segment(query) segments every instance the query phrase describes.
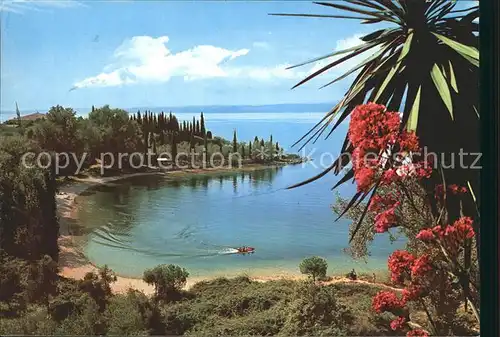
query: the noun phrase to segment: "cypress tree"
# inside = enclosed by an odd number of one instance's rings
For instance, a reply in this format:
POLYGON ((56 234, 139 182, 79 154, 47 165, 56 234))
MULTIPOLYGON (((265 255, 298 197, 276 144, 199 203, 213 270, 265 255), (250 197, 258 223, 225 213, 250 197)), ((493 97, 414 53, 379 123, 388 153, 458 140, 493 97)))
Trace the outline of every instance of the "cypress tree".
POLYGON ((204 136, 204 146, 206 155, 208 156, 208 141, 206 133, 204 136))
POLYGON ((195 142, 194 133, 192 132, 190 136, 190 149, 195 149, 195 142))
POLYGON ((203 112, 201 112, 200 123, 200 129, 202 136, 205 136, 206 131, 204 117, 203 112))
POLYGON ((273 139, 272 133, 270 136, 270 141, 269 145, 270 149, 270 154, 272 158, 274 155, 273 139))
POLYGON ((234 130, 233 135, 233 153, 236 153, 238 151, 237 142, 236 130, 234 130))
POLYGON ((140 110, 138 110, 137 113, 137 122, 142 125, 142 119, 140 110))
POLYGON ((171 144, 171 150, 172 160, 174 165, 176 164, 177 148, 177 141, 176 132, 174 132, 172 133, 171 144))
POLYGON ((249 156, 251 159, 252 155, 252 143, 250 140, 249 145, 249 156))
POLYGON ((245 147, 244 143, 241 147, 241 154, 242 158, 245 158, 245 147))
POLYGON ((95 108, 93 104, 91 110, 93 113, 95 110, 95 108))
POLYGON ((172 122, 172 130, 175 131, 179 131, 180 127, 179 123, 176 117, 174 116, 173 115, 172 122))
POLYGON ((198 135, 201 135, 200 126, 200 122, 198 121, 196 121, 196 127, 195 131, 196 129, 195 133, 198 135))

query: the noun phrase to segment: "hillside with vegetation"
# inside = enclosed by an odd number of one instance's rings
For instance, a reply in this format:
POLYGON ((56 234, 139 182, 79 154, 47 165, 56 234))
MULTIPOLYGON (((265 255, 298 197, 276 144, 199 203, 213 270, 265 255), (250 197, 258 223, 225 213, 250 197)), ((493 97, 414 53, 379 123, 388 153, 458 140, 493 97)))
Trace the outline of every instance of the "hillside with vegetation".
POLYGON ((33 114, 34 118, 24 118, 20 115, 15 119, 10 120, 0 125, 0 134, 2 138, 16 136, 39 147, 40 151, 52 152, 55 157, 59 154, 69 154, 69 159, 65 156, 59 155, 59 166, 63 168, 58 174, 66 176, 81 173, 98 174, 102 165, 106 167, 105 175, 114 175, 135 170, 158 168, 158 157, 169 158, 170 169, 186 168, 199 166, 208 167, 236 166, 235 160, 239 160, 241 165, 259 164, 264 165, 283 165, 303 162, 301 158, 294 154, 285 154, 279 143, 270 135, 267 140, 257 136, 252 140, 242 141, 237 139, 237 130, 234 130, 233 139, 228 140, 213 134, 206 126, 203 112, 198 119, 193 116, 192 121, 179 121, 174 114, 161 112, 157 114, 147 111, 130 114, 126 110, 111 108, 107 105, 99 108, 92 107, 87 117, 78 117, 73 109, 55 105, 45 114, 33 114), (81 170, 77 172, 79 160, 83 160, 81 170), (112 162, 101 162, 101 159, 112 159, 112 162))

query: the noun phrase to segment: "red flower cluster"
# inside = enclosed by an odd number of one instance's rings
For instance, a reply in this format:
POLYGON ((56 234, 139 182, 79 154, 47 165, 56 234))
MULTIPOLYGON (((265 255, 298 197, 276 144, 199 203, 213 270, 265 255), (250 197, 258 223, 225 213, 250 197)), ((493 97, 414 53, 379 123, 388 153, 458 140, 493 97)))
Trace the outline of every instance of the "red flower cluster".
POLYGON ((383 233, 388 231, 388 229, 395 226, 397 221, 397 218, 395 212, 396 208, 401 204, 397 202, 388 209, 380 213, 375 216, 375 232, 379 233, 383 233))
POLYGON ((400 126, 400 118, 398 112, 387 112, 385 106, 369 102, 371 103, 357 106, 353 111, 351 115, 351 119, 349 129, 349 139, 354 146, 366 149, 386 149, 389 145, 394 143, 400 126))
POLYGON ((451 252, 455 252, 458 248, 465 240, 473 238, 475 234, 472 226, 473 220, 469 217, 462 217, 450 225, 444 227, 440 226, 436 226, 431 229, 423 229, 417 234, 416 238, 424 242, 435 242, 435 240, 439 240, 443 245, 447 249, 451 252))
MULTIPOLYGON (((418 138, 415 133, 400 132, 401 120, 399 112, 388 112, 385 106, 372 103, 357 106, 352 112, 348 137, 354 148, 352 158, 354 174, 358 192, 368 192, 376 180, 380 179, 381 185, 390 185, 406 176, 428 177, 432 171, 431 167, 416 165, 410 160, 409 153, 418 152, 420 148, 418 138), (391 160, 394 150, 405 155, 397 159, 391 160)), ((386 198, 373 200, 370 204, 371 210, 378 213, 375 220, 375 232, 380 233, 387 232, 391 227, 395 227, 397 223, 396 209, 399 203, 392 199, 390 204, 386 198)))
POLYGON ((371 198, 369 206, 369 211, 376 212, 380 212, 384 210, 393 206, 397 201, 398 196, 395 193, 394 195, 388 194, 382 196, 377 194, 371 198))
POLYGON ((404 250, 397 250, 389 256, 388 263, 388 267, 391 273, 391 280, 396 283, 402 284, 406 280, 408 279, 411 274, 411 268, 415 260, 415 256, 404 250))
POLYGON ((423 229, 417 234, 416 238, 420 240, 425 242, 429 242, 435 239, 435 237, 433 229, 423 229))
POLYGON ((356 170, 355 169, 355 173, 354 178, 357 183, 357 187, 358 191, 363 191, 367 192, 370 188, 375 178, 375 173, 376 173, 372 168, 362 166, 356 170))
POLYGON ((398 142, 401 151, 410 152, 418 152, 420 149, 419 140, 415 133, 413 132, 402 132, 399 136, 398 142))
POLYGON ((425 331, 421 329, 414 329, 416 330, 412 330, 407 333, 406 337, 429 337, 429 334, 425 331))
POLYGON ((433 270, 430 259, 430 255, 424 254, 415 260, 411 268, 411 272, 412 280, 414 280, 418 281, 418 279, 423 277, 433 270))
POLYGON ((402 329, 405 323, 406 323, 406 319, 403 317, 401 316, 395 319, 396 320, 391 321, 390 325, 391 329, 395 331, 398 330, 402 329))
MULTIPOLYGON (((362 191, 367 192, 384 166, 380 157, 392 146, 398 145, 402 151, 410 152, 418 150, 418 139, 415 134, 405 132, 400 134, 399 129, 401 121, 398 112, 388 112, 385 106, 373 103, 366 104, 357 106, 352 112, 348 135, 350 142, 354 145, 353 158, 353 162, 355 173, 354 179, 357 183, 358 191, 362 191), (372 154, 371 158, 367 157, 372 154)), ((391 177, 384 176, 385 183, 393 182, 389 179, 398 176, 394 173, 391 177)))
POLYGON ((421 287, 415 285, 411 285, 403 289, 402 296, 404 303, 406 303, 410 301, 414 301, 418 299, 422 294, 423 292, 421 287))
POLYGON ((459 186, 455 184, 451 184, 453 185, 449 185, 448 188, 452 194, 464 194, 468 192, 467 188, 459 186))
MULTIPOLYGON (((455 185, 457 184, 452 184, 447 186, 447 189, 451 194, 458 195, 467 193, 468 189, 466 187, 455 185)), ((443 199, 444 195, 444 186, 441 184, 435 186, 435 199, 440 201, 443 199)))
POLYGON ((429 178, 433 172, 433 168, 430 162, 421 161, 414 164, 415 168, 415 176, 418 178, 429 178))
POLYGON ((388 312, 386 311, 392 312, 396 312, 403 309, 404 305, 403 301, 397 297, 394 292, 384 291, 380 291, 373 299, 372 306, 375 311, 379 313, 388 312))

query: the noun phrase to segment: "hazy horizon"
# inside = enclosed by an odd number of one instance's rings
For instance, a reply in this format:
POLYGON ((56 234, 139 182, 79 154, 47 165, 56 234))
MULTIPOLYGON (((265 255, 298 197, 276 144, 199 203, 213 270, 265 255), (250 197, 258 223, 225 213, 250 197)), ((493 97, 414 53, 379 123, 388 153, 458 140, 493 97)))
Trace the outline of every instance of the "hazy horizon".
MULTIPOLYGON (((113 108, 120 108, 132 113, 139 111, 149 110, 155 113, 161 112, 184 113, 198 113, 202 112, 207 113, 312 113, 325 112, 330 109, 335 104, 333 103, 286 103, 258 105, 197 105, 175 106, 154 106, 126 107, 109 105, 113 108)), ((16 116, 15 108, 12 110, 4 110, 0 111, 0 121, 4 121, 16 116)), ((33 114, 37 112, 46 114, 51 107, 42 109, 24 109, 20 108, 21 115, 33 114)), ((86 114, 91 111, 91 107, 72 107, 79 115, 86 114)))

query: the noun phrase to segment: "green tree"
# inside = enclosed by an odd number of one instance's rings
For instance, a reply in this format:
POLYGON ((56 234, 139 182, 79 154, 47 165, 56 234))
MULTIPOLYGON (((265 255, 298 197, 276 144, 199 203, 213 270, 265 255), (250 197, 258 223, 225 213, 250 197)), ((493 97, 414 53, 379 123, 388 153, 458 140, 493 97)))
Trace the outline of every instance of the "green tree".
POLYGON ((315 281, 319 278, 325 278, 327 270, 328 265, 325 259, 315 256, 308 258, 304 259, 299 265, 299 269, 302 274, 306 274, 310 276, 315 281))
MULTIPOLYGON (((148 140, 151 128, 150 122, 151 118, 147 113, 143 114, 141 126, 138 122, 129 119, 128 111, 120 109, 111 109, 108 104, 104 106, 96 109, 90 113, 88 119, 94 127, 98 129, 100 133, 100 143, 95 152, 100 153, 109 152, 115 154, 116 159, 119 153, 130 153, 138 151, 144 145, 144 150, 147 154, 148 140), (141 130, 143 138, 141 142, 141 130)), ((114 165, 118 165, 117 160, 114 165)))
POLYGON ((155 298, 159 300, 168 300, 172 297, 179 294, 182 288, 186 283, 189 274, 186 269, 180 267, 172 264, 168 265, 165 264, 154 267, 156 268, 146 270, 143 275, 143 279, 147 284, 154 285, 155 291, 155 298))
POLYGON ((209 150, 208 147, 208 140, 207 135, 208 134, 204 133, 204 148, 206 156, 208 156, 209 155, 208 150, 209 150))
MULTIPOLYGON (((456 10, 457 3, 443 0, 429 1, 390 1, 370 0, 366 1, 351 1, 347 4, 335 3, 318 3, 319 5, 346 12, 328 17, 361 20, 362 24, 386 24, 385 28, 375 30, 362 37, 358 46, 329 54, 297 66, 334 57, 340 57, 328 63, 299 82, 294 87, 304 84, 313 78, 337 66, 341 66, 355 57, 369 53, 368 57, 344 74, 328 82, 325 86, 334 84, 351 74, 357 75, 342 99, 330 111, 316 127, 298 141, 304 144, 321 135, 327 128, 331 134, 350 114, 356 106, 366 101, 385 105, 389 111, 402 111, 403 128, 416 132, 422 147, 427 147, 427 153, 436 153, 438 158, 449 158, 450 153, 480 153, 479 134, 479 37, 479 24, 473 21, 479 17, 479 6, 456 10), (328 127, 335 120, 333 127, 328 127)), ((480 242, 479 222, 475 200, 479 186, 479 170, 469 170, 473 158, 467 158, 463 165, 456 165, 452 168, 443 168, 443 173, 433 175, 424 186, 429 194, 434 193, 433 188, 445 180, 447 185, 470 186, 471 190, 461 204, 456 196, 447 197, 446 207, 450 223, 459 218, 461 210, 464 214, 475 218, 474 229, 480 242)), ((326 170, 337 174, 350 164, 343 156, 326 170)), ((339 153, 352 152, 352 147, 346 139, 339 153)), ((365 198, 366 194, 356 194, 351 205, 361 198, 365 198)), ((353 173, 351 168, 343 181, 349 181, 353 173)), ((312 14, 292 14, 296 16, 319 16, 312 14)), ((444 164, 439 160, 438 164, 441 168, 444 164)), ((440 212, 434 207, 434 213, 440 212)))
POLYGON ((21 122, 21 117, 20 110, 19 110, 17 102, 15 102, 16 108, 16 113, 18 125, 19 129, 20 128, 22 127, 21 122))
POLYGON ((246 153, 245 152, 245 146, 244 142, 241 146, 241 154, 242 158, 245 158, 246 153))
POLYGON ((269 145, 269 149, 271 158, 275 157, 274 156, 274 152, 273 139, 272 133, 270 136, 269 145))
MULTIPOLYGON (((84 147, 83 141, 79 137, 78 127, 79 123, 74 110, 70 108, 65 108, 59 105, 51 108, 44 119, 33 124, 29 133, 32 139, 36 140, 43 149, 61 154, 65 153, 70 154, 81 155, 83 151, 84 147)), ((61 167, 67 166, 58 173, 67 175, 75 173, 76 165, 71 155, 67 159, 64 155, 59 157, 61 167), (68 163, 65 162, 69 159, 68 163)))
POLYGON ((196 121, 196 126, 195 131, 196 135, 201 135, 200 124, 200 122, 198 121, 196 121))
POLYGON ((79 286, 81 290, 88 293, 91 297, 98 305, 102 313, 105 309, 112 295, 111 287, 111 283, 116 282, 117 277, 106 265, 97 272, 90 272, 85 275, 83 280, 80 282, 79 286))
POLYGON ((0 249, 11 256, 33 261, 39 260, 46 254, 57 262, 59 249, 57 243, 59 232, 59 225, 56 213, 56 191, 57 187, 54 167, 49 164, 55 162, 55 158, 41 157, 41 165, 49 165, 44 169, 36 163, 36 156, 43 151, 37 144, 21 136, 12 136, 0 140, 0 249), (33 156, 28 156, 23 164, 21 158, 25 153, 33 153, 33 156))
POLYGON ((201 135, 204 136, 205 136, 206 132, 205 123, 203 112, 201 112, 200 121, 201 135))
POLYGON ((280 334, 286 336, 342 336, 349 335, 346 330, 351 324, 352 316, 347 307, 337 301, 336 295, 334 289, 330 287, 320 286, 310 282, 306 282, 301 284, 296 288, 284 319, 284 324, 280 334))
POLYGON ((253 142, 249 141, 249 147, 248 145, 249 149, 248 152, 249 150, 249 156, 251 159, 253 155, 252 154, 252 143, 253 142))
POLYGON ((175 167, 176 164, 176 158, 178 153, 177 146, 177 133, 175 132, 172 133, 171 142, 171 148, 172 162, 175 167))
POLYGON ((107 308, 105 317, 106 317, 108 326, 107 333, 110 335, 121 335, 125 336, 136 335, 164 335, 160 318, 159 308, 155 306, 149 301, 148 297, 141 292, 130 289, 126 294, 120 295, 115 295, 111 300, 107 308))
POLYGON ((233 153, 239 152, 238 151, 238 146, 237 139, 236 130, 234 130, 233 135, 233 153))

